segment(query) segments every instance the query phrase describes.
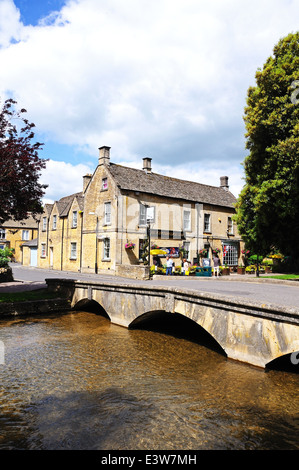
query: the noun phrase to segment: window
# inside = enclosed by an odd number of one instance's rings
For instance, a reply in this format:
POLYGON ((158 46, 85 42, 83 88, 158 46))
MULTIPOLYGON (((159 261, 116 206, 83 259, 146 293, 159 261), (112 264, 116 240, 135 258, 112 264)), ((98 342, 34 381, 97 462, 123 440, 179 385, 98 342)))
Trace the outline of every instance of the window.
POLYGON ((111 224, 111 202, 108 202, 104 204, 104 224, 109 225, 107 224, 111 224))
POLYGON ((155 207, 153 206, 149 206, 142 204, 140 204, 139 219, 139 225, 147 225, 147 222, 154 223, 155 217, 155 207))
POLYGON ((53 215, 53 222, 52 229, 55 230, 56 230, 57 226, 57 215, 53 215))
POLYGON ((227 231, 229 234, 233 234, 233 222, 231 217, 228 217, 228 220, 227 231))
POLYGON ((29 230, 22 230, 22 240, 29 240, 29 230))
POLYGON ((47 227, 47 218, 45 217, 43 217, 42 222, 42 231, 46 231, 47 227))
POLYGON ((77 226, 77 211, 73 211, 72 216, 72 228, 76 228, 77 226))
POLYGON ((146 225, 147 222, 146 217, 147 209, 145 205, 141 204, 140 203, 139 220, 139 225, 146 225))
POLYGON ((190 231, 191 229, 191 212, 188 210, 184 210, 183 215, 183 230, 186 231, 190 231))
POLYGON ((227 264, 229 266, 236 266, 238 263, 238 252, 237 245, 235 244, 227 244, 223 245, 223 264, 227 264))
POLYGON ((204 232, 211 232, 210 218, 210 214, 204 214, 204 232))
POLYGON ((103 259, 106 260, 110 259, 110 240, 109 238, 105 238, 104 240, 103 251, 103 259))
POLYGON ((0 232, 0 239, 3 240, 5 239, 5 229, 2 229, 1 227, 0 232))
POLYGON ((43 243, 41 245, 41 257, 44 258, 46 257, 46 245, 47 244, 43 243))
POLYGON ((108 188, 108 178, 103 178, 102 181, 102 190, 107 190, 108 188))
POLYGON ((70 259, 77 259, 77 243, 75 242, 71 242, 71 248, 70 255, 70 259))

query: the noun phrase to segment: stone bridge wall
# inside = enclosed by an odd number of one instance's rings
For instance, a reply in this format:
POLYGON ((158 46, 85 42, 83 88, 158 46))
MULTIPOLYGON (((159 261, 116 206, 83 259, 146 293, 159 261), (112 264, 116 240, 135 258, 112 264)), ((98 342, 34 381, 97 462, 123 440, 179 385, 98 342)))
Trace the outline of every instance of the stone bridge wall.
POLYGON ((50 290, 64 291, 71 300, 73 309, 83 299, 95 300, 102 306, 110 318, 111 322, 126 327, 130 327, 136 319, 149 312, 164 311, 184 315, 202 327, 216 340, 230 358, 262 367, 277 357, 294 352, 299 350, 299 313, 292 309, 272 307, 260 304, 226 299, 185 289, 161 287, 155 288, 136 285, 123 285, 110 283, 92 283, 76 281, 47 280, 50 290))

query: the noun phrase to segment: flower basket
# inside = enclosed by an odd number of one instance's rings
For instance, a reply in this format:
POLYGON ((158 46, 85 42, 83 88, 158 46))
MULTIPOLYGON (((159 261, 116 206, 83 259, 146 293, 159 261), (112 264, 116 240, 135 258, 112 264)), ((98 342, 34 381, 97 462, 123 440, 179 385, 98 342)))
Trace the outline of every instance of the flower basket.
POLYGON ((125 249, 131 250, 134 249, 135 245, 134 243, 130 242, 125 244, 125 249))

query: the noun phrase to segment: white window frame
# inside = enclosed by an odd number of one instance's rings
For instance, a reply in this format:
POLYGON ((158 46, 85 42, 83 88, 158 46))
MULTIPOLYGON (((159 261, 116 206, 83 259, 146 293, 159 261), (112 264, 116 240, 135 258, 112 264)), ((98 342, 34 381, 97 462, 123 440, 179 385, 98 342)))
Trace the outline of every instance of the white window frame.
POLYGON ((42 231, 46 231, 47 229, 47 217, 43 217, 42 222, 42 231))
POLYGON ((184 210, 183 213, 183 231, 191 231, 191 210, 184 210))
POLYGON ((46 243, 41 243, 41 258, 46 258, 46 243))
POLYGON ((1 240, 5 240, 6 236, 6 234, 5 229, 1 228, 0 229, 0 238, 1 240))
POLYGON ((72 228, 77 228, 78 218, 78 213, 77 211, 73 211, 72 214, 72 228))
POLYGON ((105 202, 104 205, 104 224, 107 225, 111 225, 111 202, 105 202))
POLYGON ((55 230, 57 229, 57 215, 53 215, 53 218, 52 229, 55 230))
POLYGON ((211 214, 207 213, 204 213, 204 225, 203 229, 205 229, 202 231, 206 232, 209 232, 210 234, 211 230, 211 214))
POLYGON ((106 237, 103 241, 103 260, 110 260, 110 252, 111 248, 110 243, 110 238, 106 237))
POLYGON ((71 242, 70 245, 70 259, 75 260, 77 259, 77 242, 71 242))
POLYGON ((228 216, 227 223, 227 230, 228 234, 229 234, 233 235, 234 233, 234 228, 233 221, 232 217, 228 216))
POLYGON ((238 249, 237 244, 229 243, 223 243, 223 264, 229 266, 234 266, 238 265, 238 249))
POLYGON ((146 226, 147 222, 147 209, 146 205, 140 203, 139 212, 139 225, 142 226, 146 226))
POLYGON ((23 231, 22 229, 22 240, 28 241, 29 239, 29 230, 24 229, 23 231))

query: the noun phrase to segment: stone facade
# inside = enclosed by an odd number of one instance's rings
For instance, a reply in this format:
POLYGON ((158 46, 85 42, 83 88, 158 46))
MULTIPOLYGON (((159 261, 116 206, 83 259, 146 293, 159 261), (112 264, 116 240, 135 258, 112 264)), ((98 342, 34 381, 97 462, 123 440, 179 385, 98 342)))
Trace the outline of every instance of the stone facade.
MULTIPOLYGON (((46 205, 40 221, 38 235, 38 267, 50 268, 78 272, 92 273, 97 272, 124 275, 136 278, 144 278, 145 269, 140 269, 144 264, 142 256, 150 234, 150 244, 166 250, 172 249, 176 266, 181 265, 181 260, 178 256, 178 248, 184 248, 186 256, 192 264, 198 257, 200 250, 206 248, 211 259, 212 250, 218 248, 223 262, 236 266, 241 258, 240 254, 241 240, 232 221, 235 199, 229 190, 227 177, 221 177, 219 186, 210 186, 167 177, 151 172, 151 159, 143 159, 143 169, 139 170, 110 163, 110 148, 101 146, 98 165, 93 175, 84 175, 82 192, 63 198, 52 205, 46 205), (228 257, 226 249, 233 246, 233 256, 228 257), (125 248, 128 243, 134 244, 132 249, 125 248), (150 223, 146 220, 148 215, 152 217, 150 223)), ((159 259, 165 263, 165 256, 159 259)))
MULTIPOLYGON (((7 247, 14 250, 14 259, 16 262, 23 263, 23 253, 22 248, 23 244, 36 238, 38 231, 38 221, 31 216, 27 217, 29 218, 20 221, 16 221, 11 219, 3 223, 0 227, 0 248, 4 248, 7 247)), ((26 259, 24 264, 28 264, 26 259)))

